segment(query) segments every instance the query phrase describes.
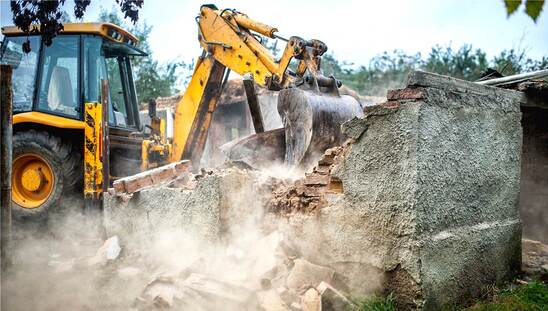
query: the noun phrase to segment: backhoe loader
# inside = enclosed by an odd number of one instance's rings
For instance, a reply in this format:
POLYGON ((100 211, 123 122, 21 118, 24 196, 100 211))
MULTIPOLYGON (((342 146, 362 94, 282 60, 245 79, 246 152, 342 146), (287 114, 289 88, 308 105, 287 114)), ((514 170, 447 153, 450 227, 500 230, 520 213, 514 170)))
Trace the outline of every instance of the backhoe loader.
POLYGON ((340 123, 363 112, 359 104, 353 97, 339 95, 340 80, 322 75, 320 61, 328 46, 318 40, 307 40, 294 36, 287 39, 277 35, 278 29, 250 19, 247 15, 232 9, 219 10, 213 5, 203 5, 197 17, 198 39, 203 51, 196 63, 192 77, 175 111, 172 139, 165 136, 165 121, 156 116, 154 103, 149 108, 151 123, 147 131, 140 121, 131 64, 132 58, 146 56, 137 46, 137 38, 124 29, 110 23, 83 23, 65 24, 63 32, 47 47, 37 35, 28 37, 17 27, 2 27, 4 38, 1 53, 1 62, 13 65, 13 162, 12 195, 15 218, 42 217, 58 206, 60 200, 72 193, 83 193, 86 200, 99 200, 113 179, 188 158, 196 167, 202 155, 208 131, 223 85, 231 71, 243 76, 246 93, 256 133, 233 148, 250 148, 258 155, 271 152, 273 146, 288 165, 299 165, 313 158, 314 154, 341 142, 340 123), (279 92, 278 106, 284 125, 283 129, 264 132, 260 110, 254 90, 255 84, 279 92), (286 41, 281 59, 276 59, 261 43, 263 37, 286 41), (24 54, 22 44, 28 39, 32 52, 24 54))

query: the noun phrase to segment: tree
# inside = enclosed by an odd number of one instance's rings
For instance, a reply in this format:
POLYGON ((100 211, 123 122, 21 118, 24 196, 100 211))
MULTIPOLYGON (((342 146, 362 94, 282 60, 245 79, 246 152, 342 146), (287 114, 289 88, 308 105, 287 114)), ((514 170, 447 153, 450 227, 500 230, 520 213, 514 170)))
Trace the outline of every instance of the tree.
POLYGON ((525 51, 512 49, 503 51, 489 60, 484 52, 480 49, 475 49, 470 45, 466 44, 456 50, 449 46, 434 46, 425 59, 420 53, 408 54, 398 49, 392 52, 384 52, 372 58, 369 64, 357 67, 350 63, 338 61, 332 54, 325 55, 322 59, 322 68, 325 75, 333 75, 346 85, 364 95, 379 96, 385 96, 388 89, 403 87, 406 77, 410 71, 418 69, 451 76, 462 79, 472 81, 478 80, 486 70, 490 67, 505 75, 544 69, 548 68, 548 57, 544 56, 539 60, 528 58, 525 51))
POLYGON ((544 0, 504 0, 504 2, 507 12, 508 17, 515 13, 520 6, 525 2, 525 12, 528 16, 532 18, 535 24, 543 8, 544 0))
POLYGON ((466 44, 454 52, 450 46, 442 47, 438 45, 432 48, 428 57, 422 67, 425 70, 466 80, 477 80, 488 67, 488 62, 485 53, 479 49, 474 50, 471 45, 466 44))
MULTIPOLYGON (((40 34, 44 43, 48 46, 52 44, 52 39, 60 33, 63 29, 63 22, 68 18, 62 14, 64 12, 62 8, 65 4, 65 0, 10 0, 10 7, 13 14, 13 19, 14 25, 22 29, 26 35, 36 34, 40 34), (33 24, 39 25, 39 27, 32 27, 33 24)), ((130 19, 135 24, 139 17, 138 13, 145 0, 116 0, 116 1, 125 17, 130 19)), ((74 0, 74 15, 77 19, 81 19, 84 15, 86 10, 90 4, 92 0, 74 0)), ((30 42, 28 39, 23 45, 23 49, 26 53, 30 52, 30 42)))

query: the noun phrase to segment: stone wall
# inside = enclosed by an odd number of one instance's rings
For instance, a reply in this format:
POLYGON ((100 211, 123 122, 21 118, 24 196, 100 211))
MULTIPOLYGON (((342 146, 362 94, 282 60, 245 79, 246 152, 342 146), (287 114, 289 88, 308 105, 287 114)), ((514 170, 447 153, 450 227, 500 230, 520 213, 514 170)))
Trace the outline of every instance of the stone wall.
POLYGON ((238 208, 250 207, 249 195, 255 195, 251 176, 239 170, 227 170, 216 174, 203 174, 191 189, 187 188, 171 188, 164 185, 146 189, 126 197, 105 193, 104 204, 104 224, 108 236, 119 235, 125 244, 138 243, 145 243, 153 234, 160 233, 184 231, 198 241, 215 242, 228 230, 227 226, 236 223, 238 219, 234 214, 242 212, 238 208))
POLYGON ((382 282, 385 289, 395 293, 400 307, 436 310, 445 305, 461 303, 480 295, 483 288, 510 279, 519 271, 521 230, 518 208, 520 180, 520 156, 522 133, 520 123, 520 94, 423 72, 414 72, 409 77, 406 89, 389 91, 387 103, 366 109, 366 117, 348 122, 345 130, 353 140, 344 156, 337 158, 331 172, 343 194, 331 193, 324 195, 325 204, 314 213, 292 215, 286 229, 303 252, 303 257, 318 264, 340 267, 338 271, 362 280, 352 291, 365 292, 372 282, 382 282), (377 269, 385 272, 385 280, 368 280, 368 272, 377 269))

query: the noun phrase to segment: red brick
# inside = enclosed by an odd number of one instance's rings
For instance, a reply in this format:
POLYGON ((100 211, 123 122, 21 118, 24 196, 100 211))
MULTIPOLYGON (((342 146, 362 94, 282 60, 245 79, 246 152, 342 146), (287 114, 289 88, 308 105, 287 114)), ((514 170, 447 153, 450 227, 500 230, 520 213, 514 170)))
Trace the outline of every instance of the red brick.
POLYGON ((388 101, 404 99, 420 99, 424 97, 424 94, 422 89, 418 88, 406 88, 402 89, 388 90, 387 95, 387 99, 388 101))
POLYGON ((330 180, 330 176, 326 175, 314 175, 305 178, 304 183, 306 185, 325 185, 329 184, 330 180))

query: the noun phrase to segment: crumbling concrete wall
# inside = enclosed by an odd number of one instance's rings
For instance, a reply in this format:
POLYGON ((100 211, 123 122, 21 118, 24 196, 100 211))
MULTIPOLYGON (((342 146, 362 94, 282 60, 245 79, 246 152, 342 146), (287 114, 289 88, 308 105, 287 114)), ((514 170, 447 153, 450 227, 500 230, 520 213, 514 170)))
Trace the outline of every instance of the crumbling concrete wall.
POLYGON ((151 233, 175 231, 182 231, 191 235, 198 241, 213 242, 218 241, 227 230, 228 224, 234 224, 238 221, 234 214, 240 212, 237 207, 249 206, 249 195, 255 194, 251 176, 240 170, 227 170, 217 174, 205 174, 200 177, 193 189, 162 187, 152 187, 133 194, 129 197, 126 197, 105 193, 104 212, 104 224, 108 236, 119 235, 126 244, 135 242, 142 243, 148 240, 151 233))
MULTIPOLYGON (((384 288, 395 293, 400 307, 433 310, 478 296, 484 287, 510 278, 519 271, 521 230, 518 209, 521 138, 519 94, 424 72, 414 72, 409 77, 407 88, 388 92, 388 103, 366 109, 366 119, 353 119, 345 125, 345 131, 354 140, 344 156, 336 158, 331 174, 343 194, 324 194, 325 205, 311 215, 291 215, 287 230, 291 231, 305 258, 319 264, 351 269, 347 274, 359 279, 358 271, 385 270, 384 288)), ((363 285, 367 284, 367 273, 362 273, 363 285)), ((368 289, 358 287, 351 290, 364 291, 368 289)))
POLYGON ((523 225, 523 234, 525 238, 542 241, 544 243, 548 243, 548 108, 532 107, 526 107, 522 107, 523 144, 520 199, 520 209, 523 225))

